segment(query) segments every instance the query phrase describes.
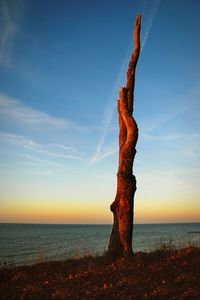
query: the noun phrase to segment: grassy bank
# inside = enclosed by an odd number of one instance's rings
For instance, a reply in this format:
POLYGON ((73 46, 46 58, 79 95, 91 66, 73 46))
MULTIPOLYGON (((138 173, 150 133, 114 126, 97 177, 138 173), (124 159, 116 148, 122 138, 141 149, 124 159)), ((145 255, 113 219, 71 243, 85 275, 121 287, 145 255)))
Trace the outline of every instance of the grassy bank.
POLYGON ((64 261, 50 262, 46 262, 29 266, 11 267, 13 268, 4 267, 0 269, 0 299, 21 299, 19 300, 31 299, 35 300, 40 299, 99 299, 133 299, 137 300, 148 299, 162 299, 171 300, 186 299, 191 300, 196 299, 200 300, 200 247, 188 247, 177 250, 164 246, 150 253, 137 252, 132 258, 126 259, 121 258, 115 259, 107 256, 91 257, 85 257, 78 259, 72 259, 64 261))

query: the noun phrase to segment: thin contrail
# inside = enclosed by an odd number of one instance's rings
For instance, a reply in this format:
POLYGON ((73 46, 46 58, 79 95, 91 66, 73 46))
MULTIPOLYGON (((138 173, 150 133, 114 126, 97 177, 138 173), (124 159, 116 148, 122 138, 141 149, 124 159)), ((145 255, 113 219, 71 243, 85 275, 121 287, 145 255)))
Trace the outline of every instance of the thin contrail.
POLYGON ((5 65, 3 66, 9 67, 10 65, 10 57, 13 45, 13 41, 16 33, 17 33, 17 27, 12 18, 8 7, 6 1, 2 1, 0 4, 0 17, 2 20, 3 25, 2 28, 2 33, 0 37, 0 65, 5 65))
MULTIPOLYGON (((112 120, 113 114, 115 108, 114 104, 114 100, 117 99, 117 93, 121 83, 122 79, 124 76, 130 54, 131 42, 130 44, 122 62, 119 74, 114 85, 112 94, 105 108, 103 118, 102 125, 102 130, 100 138, 97 144, 96 151, 94 155, 93 155, 91 159, 91 163, 94 163, 99 160, 111 154, 117 151, 109 151, 108 155, 106 153, 102 153, 102 148, 105 142, 105 140, 107 136, 110 124, 112 120)), ((156 16, 161 0, 155 0, 155 2, 150 15, 149 22, 141 42, 141 52, 145 46, 150 33, 151 28, 153 24, 154 19, 156 16)))
POLYGON ((93 155, 91 159, 91 163, 93 163, 101 159, 102 156, 102 158, 107 156, 106 154, 102 154, 102 148, 104 144, 105 140, 107 136, 109 127, 112 120, 114 109, 115 109, 114 102, 117 98, 117 93, 126 69, 128 60, 130 55, 130 49, 131 45, 129 45, 128 49, 124 58, 122 62, 118 77, 115 82, 111 96, 105 108, 103 118, 102 125, 102 130, 100 138, 97 144, 96 151, 94 155, 93 155))
POLYGON ((152 9, 151 16, 150 14, 150 19, 147 27, 142 40, 141 43, 141 51, 143 50, 145 46, 150 33, 151 28, 153 24, 153 22, 156 16, 161 0, 156 0, 152 9))

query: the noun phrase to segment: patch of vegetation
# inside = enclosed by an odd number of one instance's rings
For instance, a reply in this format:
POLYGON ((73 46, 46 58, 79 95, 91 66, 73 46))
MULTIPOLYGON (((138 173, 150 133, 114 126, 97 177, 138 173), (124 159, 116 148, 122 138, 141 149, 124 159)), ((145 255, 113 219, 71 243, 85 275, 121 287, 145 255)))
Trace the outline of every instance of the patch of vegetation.
POLYGON ((7 299, 11 300, 18 299, 22 300, 29 299, 39 300, 56 299, 124 299, 130 299, 137 300, 148 299, 175 300, 182 299, 195 300, 200 299, 200 247, 195 247, 191 246, 179 249, 176 249, 169 245, 163 245, 154 251, 149 253, 139 252, 128 258, 116 258, 106 255, 94 257, 92 256, 83 257, 78 259, 69 259, 65 261, 52 261, 40 263, 30 266, 18 266, 9 267, 3 266, 0 270, 0 299, 4 300, 7 299))

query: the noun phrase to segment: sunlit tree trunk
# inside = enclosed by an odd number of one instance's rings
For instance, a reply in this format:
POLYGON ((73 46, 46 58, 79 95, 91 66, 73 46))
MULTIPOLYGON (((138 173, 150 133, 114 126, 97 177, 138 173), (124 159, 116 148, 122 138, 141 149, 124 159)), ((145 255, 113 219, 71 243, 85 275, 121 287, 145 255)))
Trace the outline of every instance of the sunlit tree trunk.
POLYGON ((127 256, 132 255, 132 244, 133 222, 134 195, 136 190, 136 179, 132 171, 134 158, 137 150, 135 149, 138 137, 138 127, 132 115, 133 111, 134 92, 135 80, 135 72, 140 52, 140 31, 141 15, 138 15, 135 20, 134 29, 134 49, 128 66, 126 87, 120 88, 119 94, 118 107, 119 133, 119 163, 117 177, 117 190, 115 199, 110 208, 113 213, 114 221, 108 248, 108 252, 117 255, 122 255, 127 256))

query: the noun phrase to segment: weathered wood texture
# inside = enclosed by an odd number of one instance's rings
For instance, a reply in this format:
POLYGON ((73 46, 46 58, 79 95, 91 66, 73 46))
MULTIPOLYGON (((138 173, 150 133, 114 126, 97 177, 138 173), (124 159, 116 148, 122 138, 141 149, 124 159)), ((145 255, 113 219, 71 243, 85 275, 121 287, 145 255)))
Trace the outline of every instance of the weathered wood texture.
POLYGON ((128 68, 127 75, 126 87, 120 88, 118 104, 119 135, 119 163, 117 177, 117 190, 115 199, 110 208, 113 213, 114 221, 108 248, 108 252, 109 252, 115 255, 123 255, 127 256, 132 255, 132 244, 133 222, 134 195, 136 190, 136 179, 132 172, 134 158, 137 150, 135 149, 138 137, 138 127, 132 115, 133 111, 135 76, 136 67, 140 52, 140 33, 141 15, 138 15, 135 20, 134 29, 134 48, 128 68))

